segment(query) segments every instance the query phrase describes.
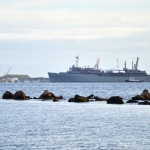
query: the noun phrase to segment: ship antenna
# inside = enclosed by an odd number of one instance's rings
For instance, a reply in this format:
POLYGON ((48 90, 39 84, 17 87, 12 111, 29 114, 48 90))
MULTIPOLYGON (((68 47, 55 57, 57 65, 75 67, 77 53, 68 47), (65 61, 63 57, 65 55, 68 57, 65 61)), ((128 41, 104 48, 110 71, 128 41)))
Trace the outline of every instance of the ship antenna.
POLYGON ((132 71, 134 68, 134 63, 132 58, 132 71))
POLYGON ((117 68, 119 71, 119 62, 117 58, 117 68))
POLYGON ((126 64, 126 60, 124 66, 125 64, 125 71, 127 69, 126 64))
POLYGON ((79 56, 80 55, 76 56, 76 62, 75 60, 76 64, 76 67, 78 67, 79 56))

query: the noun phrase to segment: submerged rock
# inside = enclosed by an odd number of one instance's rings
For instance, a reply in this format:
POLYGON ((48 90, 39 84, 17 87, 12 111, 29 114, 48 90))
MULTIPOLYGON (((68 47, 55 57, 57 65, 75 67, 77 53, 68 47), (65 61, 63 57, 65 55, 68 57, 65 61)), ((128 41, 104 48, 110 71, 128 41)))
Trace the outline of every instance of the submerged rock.
POLYGON ((125 103, 138 103, 138 101, 136 100, 129 100, 125 103))
POLYGON ((139 102, 138 105, 150 105, 150 102, 146 101, 142 102, 139 102))
POLYGON ((101 98, 97 96, 94 96, 95 101, 107 101, 107 99, 101 98))
POLYGON ((75 102, 75 99, 73 98, 71 98, 67 101, 70 102, 75 102))
POLYGON ((27 95, 22 91, 17 91, 14 95, 14 100, 29 100, 31 98, 29 96, 25 96, 27 95))
POLYGON ((14 99, 14 94, 8 91, 7 91, 3 94, 2 99, 14 99))
POLYGON ((107 100, 107 104, 124 104, 123 98, 119 96, 113 96, 111 97, 107 100))
POLYGON ((59 102, 59 99, 55 98, 54 100, 53 98, 53 102, 59 102))
POLYGON ((40 98, 34 97, 31 99, 38 99, 40 98))
POLYGON ((55 99, 62 100, 60 99, 64 99, 63 96, 56 96, 55 99))
POLYGON ((133 99, 130 100, 144 100, 144 99, 141 95, 137 95, 131 98, 133 99))
POLYGON ((94 95, 92 94, 87 97, 89 99, 93 99, 94 97, 94 95))

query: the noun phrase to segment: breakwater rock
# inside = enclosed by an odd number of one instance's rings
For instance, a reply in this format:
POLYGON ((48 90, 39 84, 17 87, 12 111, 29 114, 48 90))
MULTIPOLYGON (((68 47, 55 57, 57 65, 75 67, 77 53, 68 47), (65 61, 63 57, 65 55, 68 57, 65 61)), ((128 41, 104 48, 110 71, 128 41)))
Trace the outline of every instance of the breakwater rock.
POLYGON ((14 95, 14 100, 29 100, 30 98, 30 96, 28 96, 22 91, 17 91, 14 95))
POLYGON ((129 100, 125 103, 138 103, 138 101, 136 100, 129 100))
POLYGON ((135 95, 137 96, 132 97, 132 99, 127 101, 127 103, 138 103, 138 105, 150 105, 150 94, 148 90, 146 89, 144 89, 140 95, 135 95))
POLYGON ((30 98, 30 96, 28 96, 22 91, 18 91, 14 94, 9 91, 7 91, 3 94, 2 99, 8 99, 21 100, 29 100, 30 98))
POLYGON ((144 89, 142 93, 139 95, 135 95, 137 96, 132 97, 132 100, 150 100, 150 94, 148 90, 146 89, 144 89))
POLYGON ((107 104, 124 104, 123 98, 119 96, 113 96, 111 97, 107 100, 107 104))
POLYGON ((39 99, 43 99, 46 100, 55 98, 55 95, 51 92, 50 92, 47 90, 45 90, 39 97, 39 99))
POLYGON ((2 99, 14 99, 14 94, 9 91, 7 91, 3 94, 2 99))
MULTIPOLYGON (((45 91, 37 98, 37 97, 30 98, 32 97, 26 95, 23 91, 19 90, 21 91, 17 91, 14 95, 12 92, 8 91, 7 91, 3 94, 2 99, 12 100, 10 99, 19 100, 25 100, 36 99, 44 101, 50 100, 54 102, 59 102, 59 100, 64 99, 63 96, 57 96, 53 93, 47 90, 43 90, 45 91)), ((118 96, 113 96, 108 99, 99 97, 92 94, 86 97, 87 96, 81 96, 77 94, 74 97, 69 99, 68 102, 82 103, 86 102, 97 101, 106 101, 108 105, 109 104, 124 104, 124 101, 122 97, 118 96)), ((146 89, 144 89, 141 94, 135 96, 131 99, 125 102, 128 103, 137 103, 139 105, 150 105, 150 94, 148 90, 146 89)))
POLYGON ((57 96, 53 93, 48 91, 49 90, 45 90, 39 97, 38 99, 42 99, 43 101, 46 100, 53 100, 55 102, 61 100, 59 99, 63 99, 63 97, 61 96, 57 96))
POLYGON ((37 99, 42 99, 42 101, 49 100, 53 100, 53 102, 57 102, 61 99, 63 99, 63 97, 61 96, 55 96, 55 94, 51 92, 50 92, 47 90, 44 91, 39 97, 40 98, 33 97, 32 99, 31 97, 26 95, 23 91, 19 90, 21 91, 17 91, 14 95, 12 92, 8 91, 7 91, 3 94, 2 99, 8 99, 6 100, 10 99, 11 101, 11 99, 18 100, 22 100, 37 99))
POLYGON ((74 98, 71 98, 67 101, 69 102, 73 102, 80 103, 94 101, 106 101, 106 99, 101 98, 97 96, 95 96, 92 94, 86 97, 78 95, 75 95, 74 98))
POLYGON ((88 97, 84 97, 79 95, 75 95, 74 98, 71 98, 67 101, 69 102, 73 102, 80 103, 85 102, 89 102, 89 98, 88 97))
POLYGON ((150 105, 150 102, 149 101, 145 101, 143 102, 139 102, 138 105, 150 105))

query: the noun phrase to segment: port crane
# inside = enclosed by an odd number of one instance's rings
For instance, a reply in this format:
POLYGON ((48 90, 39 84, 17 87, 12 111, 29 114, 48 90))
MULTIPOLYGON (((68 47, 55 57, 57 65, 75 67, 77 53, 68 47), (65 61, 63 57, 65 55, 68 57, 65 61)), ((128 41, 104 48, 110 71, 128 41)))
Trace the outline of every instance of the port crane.
POLYGON ((2 80, 2 82, 9 82, 9 81, 8 77, 7 77, 11 69, 11 66, 6 73, 5 72, 2 80))

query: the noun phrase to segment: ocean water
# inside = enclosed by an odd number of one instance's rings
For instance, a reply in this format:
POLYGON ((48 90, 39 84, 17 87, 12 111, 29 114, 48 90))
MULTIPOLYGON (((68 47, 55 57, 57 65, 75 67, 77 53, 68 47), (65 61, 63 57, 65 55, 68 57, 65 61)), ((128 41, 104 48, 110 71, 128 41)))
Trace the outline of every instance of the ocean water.
POLYGON ((10 84, 2 83, 0 85, 0 98, 6 90, 10 91, 14 93, 18 90, 23 90, 28 95, 32 97, 38 97, 42 94, 44 90, 48 90, 57 95, 62 95, 65 99, 59 102, 43 101, 33 99, 29 101, 4 100, 0 99, 0 150, 30 150, 34 149, 45 150, 115 150, 149 150, 150 148, 150 106, 133 104, 115 105, 106 104, 106 102, 93 102, 78 104, 80 103, 68 103, 67 100, 77 94, 85 96, 92 94, 105 98, 116 95, 121 96, 126 100, 131 99, 131 97, 141 93, 144 89, 148 89, 150 92, 150 83, 8 83, 10 84))

